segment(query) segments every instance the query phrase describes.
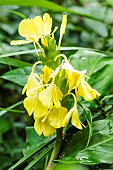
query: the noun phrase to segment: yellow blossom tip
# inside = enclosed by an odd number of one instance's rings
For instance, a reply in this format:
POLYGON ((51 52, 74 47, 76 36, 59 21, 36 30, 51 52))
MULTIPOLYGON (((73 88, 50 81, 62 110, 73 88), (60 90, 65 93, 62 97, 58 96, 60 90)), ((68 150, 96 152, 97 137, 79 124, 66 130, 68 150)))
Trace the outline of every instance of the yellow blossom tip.
POLYGON ((60 34, 63 35, 65 32, 66 27, 67 23, 67 15, 63 15, 61 26, 60 30, 60 34))

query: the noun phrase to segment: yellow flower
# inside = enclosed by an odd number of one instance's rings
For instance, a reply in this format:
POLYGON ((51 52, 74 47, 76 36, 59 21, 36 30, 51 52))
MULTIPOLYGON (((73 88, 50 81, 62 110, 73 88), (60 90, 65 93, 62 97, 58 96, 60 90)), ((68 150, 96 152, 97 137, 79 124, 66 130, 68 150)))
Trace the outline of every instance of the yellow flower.
POLYGON ((63 107, 57 108, 54 107, 49 113, 47 118, 50 125, 55 128, 59 128, 62 127, 62 122, 64 118, 65 117, 67 112, 68 112, 67 108, 63 107))
POLYGON ((53 105, 57 108, 61 107, 60 100, 62 99, 63 95, 59 88, 53 83, 51 83, 46 89, 42 90, 39 94, 39 98, 43 105, 49 109, 50 109, 54 106, 53 105))
POLYGON ((72 65, 69 63, 67 59, 65 59, 62 65, 62 69, 65 69, 66 71, 66 77, 68 81, 69 85, 69 88, 68 93, 74 88, 76 87, 78 80, 78 79, 80 75, 84 75, 86 72, 86 70, 79 71, 74 69, 72 65))
POLYGON ((80 124, 82 124, 79 118, 79 116, 77 106, 76 97, 75 100, 74 107, 69 110, 69 111, 64 118, 64 119, 62 123, 62 127, 66 126, 68 123, 71 117, 72 117, 71 121, 72 125, 79 129, 82 129, 82 125, 80 124))
POLYGON ((34 118, 40 118, 44 116, 48 113, 48 108, 47 108, 40 102, 38 92, 35 92, 35 94, 29 96, 24 99, 24 107, 25 107, 27 111, 29 116, 31 116, 32 113, 34 113, 34 118))
POLYGON ((98 96, 100 96, 100 93, 99 93, 88 84, 85 80, 83 76, 80 76, 78 82, 78 84, 76 89, 76 93, 77 99, 80 95, 81 96, 87 101, 88 101, 92 100, 98 96))
POLYGON ((17 40, 11 41, 11 45, 17 45, 26 44, 31 42, 35 42, 34 43, 38 41, 41 37, 48 35, 50 35, 52 26, 52 19, 48 13, 45 13, 43 17, 43 19, 39 16, 37 16, 33 19, 25 19, 20 22, 18 32, 19 30, 19 33, 21 36, 26 38, 26 40, 17 40))
POLYGON ((44 122, 43 120, 42 122, 43 118, 38 118, 40 119, 35 119, 34 127, 36 132, 37 132, 38 136, 39 135, 43 134, 45 136, 49 136, 55 133, 56 129, 50 125, 47 119, 46 118, 44 122))
POLYGON ((45 84, 47 84, 50 79, 50 75, 52 71, 51 68, 49 68, 46 64, 42 70, 43 74, 43 79, 45 84))
POLYGON ((37 73, 31 72, 28 78, 27 84, 25 85, 22 91, 22 94, 24 94, 26 90, 26 95, 29 96, 31 92, 32 94, 33 92, 33 88, 35 92, 36 87, 37 89, 39 85, 39 84, 38 80, 35 78, 39 76, 36 74, 37 73))

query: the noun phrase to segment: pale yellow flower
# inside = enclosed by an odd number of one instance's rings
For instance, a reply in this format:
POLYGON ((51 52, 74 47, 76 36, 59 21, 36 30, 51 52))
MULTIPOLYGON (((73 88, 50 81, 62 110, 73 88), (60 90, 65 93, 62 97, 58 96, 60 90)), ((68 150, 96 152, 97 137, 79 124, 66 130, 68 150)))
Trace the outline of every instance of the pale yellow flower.
POLYGON ((39 84, 39 82, 37 78, 35 78, 39 76, 35 73, 33 72, 31 72, 28 78, 27 84, 25 85, 22 91, 22 94, 24 94, 26 90, 26 95, 29 96, 31 92, 32 94, 33 92, 33 88, 35 93, 35 89, 38 88, 39 84))
POLYGON ((64 118, 63 123, 62 121, 62 125, 63 127, 67 125, 71 117, 72 117, 71 121, 72 125, 79 129, 82 129, 82 125, 80 124, 82 124, 79 118, 79 116, 77 106, 76 97, 75 100, 74 107, 69 110, 69 111, 64 118))
POLYGON ((78 80, 79 76, 81 75, 85 76, 84 75, 86 72, 86 70, 79 71, 74 69, 72 65, 69 63, 67 59, 65 59, 62 64, 62 69, 65 69, 66 71, 66 77, 68 81, 69 85, 69 88, 68 93, 74 88, 76 87, 78 80))
POLYGON ((35 119, 34 127, 36 132, 37 132, 38 135, 42 135, 43 134, 45 136, 49 136, 55 133, 56 129, 57 128, 52 127, 49 123, 47 119, 46 118, 44 122, 43 120, 42 122, 43 118, 38 118, 40 119, 35 119))
POLYGON ((19 33, 21 36, 26 38, 26 40, 17 40, 11 41, 11 45, 19 45, 28 43, 33 42, 35 43, 36 42, 42 37, 48 35, 50 35, 52 26, 52 19, 48 13, 45 13, 43 17, 43 19, 39 16, 37 16, 33 19, 25 19, 20 22, 18 32, 19 30, 19 33))
POLYGON ((62 126, 62 122, 64 118, 65 117, 67 112, 68 112, 67 108, 63 107, 57 108, 53 107, 53 109, 48 113, 48 117, 47 118, 50 125, 55 128, 61 128, 62 126))
POLYGON ((53 83, 51 83, 46 89, 42 90, 39 94, 39 98, 43 105, 49 109, 50 109, 54 106, 53 105, 57 108, 61 107, 60 99, 61 100, 63 96, 63 95, 59 88, 53 83))
POLYGON ((88 101, 92 100, 98 96, 100 96, 100 93, 99 93, 88 84, 85 80, 83 76, 80 76, 78 82, 78 84, 76 89, 76 93, 77 99, 80 95, 81 96, 87 101, 88 101))
POLYGON ((40 118, 44 116, 48 113, 48 108, 43 105, 39 99, 39 96, 37 92, 35 92, 35 94, 29 96, 24 99, 24 106, 27 111, 29 116, 31 116, 32 113, 35 113, 33 114, 35 118, 40 118))

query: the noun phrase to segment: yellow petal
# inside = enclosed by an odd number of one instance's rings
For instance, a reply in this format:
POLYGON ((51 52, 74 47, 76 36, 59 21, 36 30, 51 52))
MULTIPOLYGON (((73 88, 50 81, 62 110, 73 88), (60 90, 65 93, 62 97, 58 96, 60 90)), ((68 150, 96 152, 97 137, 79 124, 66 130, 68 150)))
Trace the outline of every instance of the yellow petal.
POLYGON ((24 101, 24 106, 27 111, 29 116, 31 116, 32 112, 33 113, 37 102, 38 96, 37 94, 30 96, 25 98, 24 101))
POLYGON ((13 45, 19 45, 31 43, 33 41, 20 40, 13 40, 13 42, 12 40, 10 44, 13 45))
POLYGON ((28 82, 24 87, 22 91, 22 94, 24 94, 28 87, 28 82))
POLYGON ((73 108, 71 108, 64 118, 62 122, 62 127, 65 127, 68 123, 71 117, 73 112, 73 108))
POLYGON ((35 130, 39 136, 40 135, 43 133, 43 135, 47 137, 48 136, 50 136, 55 133, 56 129, 51 126, 50 125, 47 120, 47 119, 43 122, 42 123, 41 119, 35 119, 35 123, 34 126, 35 130))
POLYGON ((50 79, 50 77, 49 77, 52 71, 46 64, 43 69, 42 68, 44 82, 45 83, 47 84, 50 79))
POLYGON ((85 81, 83 77, 80 77, 79 82, 78 89, 77 87, 76 93, 77 97, 80 96, 81 96, 87 101, 93 100, 95 98, 101 94, 99 93, 94 89, 85 81))
POLYGON ((27 83, 23 89, 22 94, 24 94, 26 90, 27 97, 28 96, 32 93, 33 93, 33 89, 32 91, 33 88, 35 93, 36 90, 34 89, 38 88, 39 84, 38 80, 36 78, 36 73, 31 72, 28 78, 28 82, 27 83))
POLYGON ((51 33, 52 23, 52 19, 48 13, 45 13, 43 17, 43 25, 44 31, 44 35, 49 35, 51 33))
POLYGON ((80 122, 78 111, 76 107, 75 106, 72 114, 72 120, 71 121, 73 126, 74 126, 79 129, 82 129, 81 120, 80 122))
POLYGON ((59 49, 61 44, 61 43, 64 32, 65 33, 67 22, 67 15, 63 15, 63 17, 60 30, 60 36, 58 46, 59 49))
POLYGON ((55 128, 59 128, 62 127, 62 122, 64 118, 65 117, 68 110, 66 109, 68 108, 61 107, 59 108, 54 108, 49 112, 48 116, 48 120, 50 125, 55 128))
POLYGON ((35 42, 36 39, 37 41, 40 37, 39 30, 35 28, 37 28, 33 19, 25 19, 21 21, 19 25, 19 34, 24 37, 28 40, 31 40, 35 42))
POLYGON ((51 109, 53 105, 52 96, 52 88, 50 84, 46 89, 42 90, 39 94, 39 98, 43 105, 49 109, 51 109))
POLYGON ((57 108, 61 106, 59 99, 60 100, 61 100, 63 96, 62 92, 60 90, 56 85, 52 83, 53 84, 50 84, 47 88, 40 92, 39 97, 39 98, 43 105, 49 109, 51 109, 53 106, 54 103, 55 107, 57 107, 57 108))
POLYGON ((37 30, 38 30, 41 35, 43 35, 44 31, 43 22, 42 18, 40 16, 36 16, 34 19, 35 26, 37 30))
POLYGON ((37 100, 34 111, 34 117, 36 118, 40 118, 45 116, 48 112, 48 108, 47 108, 41 103, 39 99, 37 99, 37 100))
POLYGON ((67 73, 66 71, 67 74, 67 77, 69 85, 69 89, 68 91, 69 93, 72 89, 76 87, 78 79, 80 75, 79 73, 75 72, 69 72, 67 69, 67 73))
POLYGON ((60 34, 63 35, 65 33, 67 22, 67 15, 63 15, 61 26, 60 30, 60 34))
POLYGON ((41 123, 41 120, 39 119, 35 119, 34 128, 36 132, 39 136, 42 135, 42 131, 43 131, 41 123))

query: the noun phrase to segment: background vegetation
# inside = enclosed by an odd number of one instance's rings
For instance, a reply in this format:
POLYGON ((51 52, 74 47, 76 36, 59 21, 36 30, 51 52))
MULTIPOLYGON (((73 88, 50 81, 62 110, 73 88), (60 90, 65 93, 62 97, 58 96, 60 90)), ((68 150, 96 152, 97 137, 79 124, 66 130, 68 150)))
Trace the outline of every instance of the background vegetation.
MULTIPOLYGON (((64 0, 44 1, 46 0, 19 1, 7 0, 3 1, 1 0, 0 3, 0 75, 0 83, 0 170, 4 170, 7 169, 16 163, 19 159, 23 157, 23 149, 25 158, 18 163, 19 167, 21 164, 21 169, 25 169, 28 165, 27 161, 32 162, 38 155, 33 156, 33 150, 31 150, 31 157, 27 158, 29 152, 26 148, 30 149, 32 145, 36 150, 37 140, 39 145, 44 140, 47 145, 47 143, 52 141, 54 137, 50 139, 41 137, 40 139, 35 133, 33 127, 32 129, 33 123, 32 117, 28 117, 22 102, 25 96, 22 96, 21 91, 26 82, 31 69, 32 64, 36 61, 36 55, 32 44, 21 46, 11 46, 10 44, 11 40, 21 39, 18 33, 18 23, 24 18, 32 18, 38 15, 42 16, 46 11, 50 14, 54 21, 53 26, 60 26, 62 15, 67 13, 68 17, 68 23, 66 33, 63 38, 61 51, 66 54, 66 56, 70 58, 71 64, 78 70, 87 69, 87 74, 90 78, 89 83, 97 90, 101 93, 100 100, 88 103, 84 102, 84 106, 90 109, 92 114, 93 121, 98 121, 93 124, 93 135, 92 141, 99 146, 99 154, 97 147, 92 149, 96 152, 92 152, 93 156, 90 155, 90 162, 88 163, 87 159, 83 157, 85 151, 80 155, 81 160, 80 163, 85 164, 92 170, 109 168, 113 169, 113 148, 112 150, 113 142, 113 118, 112 114, 113 110, 113 0, 64 0), (104 146, 99 145, 101 141, 104 141, 104 146), (97 135, 98 140, 96 143, 95 135, 97 135), (95 158, 96 162, 92 159, 95 158), (107 140, 109 136, 109 141, 107 140)), ((78 141, 79 145, 78 144, 69 152, 69 146, 74 146, 77 137, 72 135, 77 131, 74 127, 71 127, 67 133, 64 146, 62 146, 62 153, 68 162, 73 159, 72 153, 76 154, 77 148, 82 150, 84 146, 82 141, 83 136, 83 132, 78 132, 78 141), (65 142, 71 139, 71 144, 65 142)), ((25 170, 27 170, 34 167, 34 169, 43 169, 43 159, 41 159, 40 166, 38 163, 38 168, 34 166, 37 163, 38 159, 34 162, 25 170)), ((49 145, 48 151, 43 150, 43 153, 49 152, 53 146, 49 145)), ((59 164, 56 169, 60 170, 60 168, 67 168, 59 164)), ((59 37, 59 30, 56 34, 57 40, 59 37)), ((81 119, 85 119, 82 115, 83 111, 81 109, 81 119)), ((70 170, 75 169, 74 165, 70 170)), ((87 134, 84 129, 84 134, 87 134)), ((84 144, 86 139, 84 138, 84 144)))

